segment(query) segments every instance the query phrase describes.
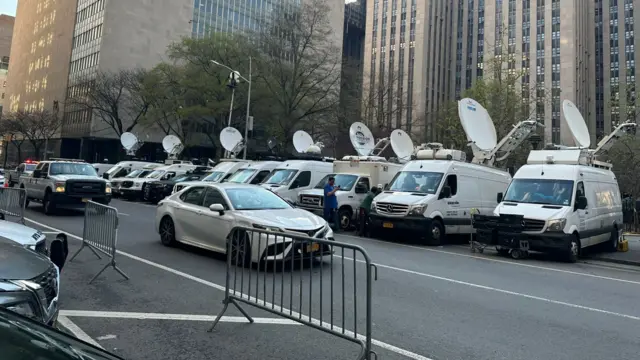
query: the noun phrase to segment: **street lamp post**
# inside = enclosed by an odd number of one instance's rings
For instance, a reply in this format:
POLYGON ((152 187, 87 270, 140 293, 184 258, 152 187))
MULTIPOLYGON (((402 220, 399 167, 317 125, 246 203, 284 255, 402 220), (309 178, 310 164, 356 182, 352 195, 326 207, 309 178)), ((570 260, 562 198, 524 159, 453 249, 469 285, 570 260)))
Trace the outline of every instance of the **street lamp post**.
MULTIPOLYGON (((245 124, 245 133, 244 138, 245 144, 243 152, 243 159, 246 159, 248 139, 249 118, 251 93, 252 77, 252 59, 249 55, 249 77, 248 79, 244 77, 238 72, 234 70, 228 66, 218 62, 214 60, 209 60, 215 65, 220 66, 232 72, 232 77, 237 77, 247 82, 248 84, 247 106, 245 124)), ((230 112, 228 122, 228 126, 231 126, 231 120, 234 97, 235 90, 235 86, 233 86, 231 99, 230 112)))

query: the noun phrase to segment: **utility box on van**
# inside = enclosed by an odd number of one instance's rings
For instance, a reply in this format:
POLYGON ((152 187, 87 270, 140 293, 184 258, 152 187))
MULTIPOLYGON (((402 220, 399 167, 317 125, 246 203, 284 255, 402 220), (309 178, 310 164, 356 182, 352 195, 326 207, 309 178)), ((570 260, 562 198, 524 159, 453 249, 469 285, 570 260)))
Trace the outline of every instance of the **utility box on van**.
POLYGON ((317 183, 314 189, 302 191, 297 200, 297 206, 322 216, 324 207, 324 187, 331 176, 335 177, 335 186, 340 186, 340 190, 336 194, 338 204, 340 225, 342 229, 348 229, 357 215, 361 203, 371 188, 380 185, 384 188, 402 168, 403 164, 392 163, 385 161, 370 161, 367 157, 349 156, 340 161, 333 161, 333 173, 327 175, 317 183))

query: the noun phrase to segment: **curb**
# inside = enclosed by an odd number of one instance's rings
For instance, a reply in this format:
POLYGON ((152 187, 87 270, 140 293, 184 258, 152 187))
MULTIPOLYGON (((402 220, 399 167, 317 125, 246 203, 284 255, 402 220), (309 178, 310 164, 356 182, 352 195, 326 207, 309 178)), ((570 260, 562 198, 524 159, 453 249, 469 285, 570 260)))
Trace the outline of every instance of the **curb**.
POLYGON ((605 257, 591 256, 592 257, 587 257, 584 259, 591 260, 595 260, 605 262, 620 264, 624 265, 639 266, 640 268, 640 261, 638 261, 619 259, 609 258, 605 257))

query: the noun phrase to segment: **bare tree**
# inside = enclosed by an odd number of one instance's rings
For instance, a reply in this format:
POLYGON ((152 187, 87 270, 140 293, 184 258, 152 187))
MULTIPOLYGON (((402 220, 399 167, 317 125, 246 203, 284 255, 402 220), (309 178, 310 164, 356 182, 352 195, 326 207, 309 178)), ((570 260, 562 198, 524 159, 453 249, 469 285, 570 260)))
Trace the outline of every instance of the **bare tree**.
POLYGON ((257 77, 260 83, 259 94, 269 100, 258 105, 261 117, 268 118, 270 127, 268 131, 282 141, 289 141, 295 131, 331 116, 338 105, 340 85, 341 50, 334 40, 336 36, 330 24, 330 8, 324 0, 311 0, 294 7, 284 4, 275 9, 256 37, 257 45, 263 55, 259 59, 258 67, 260 71, 257 77))
POLYGON ((42 146, 45 146, 45 151, 49 140, 56 134, 59 129, 61 124, 57 114, 45 110, 28 112, 20 110, 10 115, 12 131, 16 142, 19 137, 22 141, 27 140, 31 145, 34 151, 34 157, 40 158, 42 146))
POLYGON ((115 72, 102 72, 97 74, 96 78, 82 85, 75 86, 67 101, 73 109, 89 111, 100 119, 109 128, 113 129, 114 133, 118 136, 135 128, 146 113, 150 105, 148 97, 142 85, 146 72, 140 68, 133 70, 122 70, 115 72))

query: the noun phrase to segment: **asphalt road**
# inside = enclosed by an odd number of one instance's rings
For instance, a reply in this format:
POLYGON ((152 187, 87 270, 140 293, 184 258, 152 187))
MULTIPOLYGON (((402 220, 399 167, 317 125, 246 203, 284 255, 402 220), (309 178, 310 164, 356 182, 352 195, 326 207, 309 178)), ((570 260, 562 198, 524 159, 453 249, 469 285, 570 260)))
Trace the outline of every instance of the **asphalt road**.
MULTIPOLYGON (((378 266, 378 280, 372 285, 374 349, 380 359, 458 360, 537 359, 577 360, 636 359, 640 351, 640 272, 629 267, 591 263, 563 264, 539 257, 517 262, 491 254, 472 254, 460 245, 432 248, 410 245, 411 239, 401 239, 400 243, 337 235, 337 240, 363 246, 378 266)), ((238 359, 249 358, 272 359, 348 359, 357 356, 357 346, 314 329, 292 323, 252 307, 245 307, 250 314, 258 319, 256 324, 241 323, 241 313, 231 308, 213 333, 205 332, 222 305, 225 270, 224 257, 186 247, 168 248, 162 246, 154 229, 155 206, 113 200, 112 205, 120 210, 118 266, 132 279, 126 281, 109 268, 92 284, 86 283, 106 264, 85 249, 62 273, 62 313, 102 346, 128 359, 238 359)), ((316 267, 276 276, 274 283, 251 294, 270 302, 273 298, 278 302, 280 285, 298 294, 300 276, 304 279, 302 313, 308 314, 308 298, 313 298, 313 318, 319 318, 319 300, 323 299, 323 317, 328 318, 330 304, 334 302, 334 324, 342 326, 341 299, 331 298, 326 288, 321 297, 317 281, 309 294, 308 279, 329 278, 326 261, 321 269, 316 267)), ((32 204, 25 213, 32 225, 47 231, 61 230, 78 236, 82 235, 83 219, 81 213, 70 212, 50 217, 44 216, 38 204, 32 204)), ((364 283, 364 264, 356 261, 354 281, 354 264, 347 253, 345 287, 350 293, 364 283)), ((354 297, 346 296, 345 329, 353 330, 354 315, 347 310, 356 305, 354 297)), ((358 332, 362 332, 363 300, 357 296, 358 332)), ((300 312, 298 301, 291 304, 285 292, 284 306, 300 312)), ((335 258, 334 274, 339 274, 341 258, 335 258)), ((79 242, 72 241, 73 251, 79 247, 79 242)))

